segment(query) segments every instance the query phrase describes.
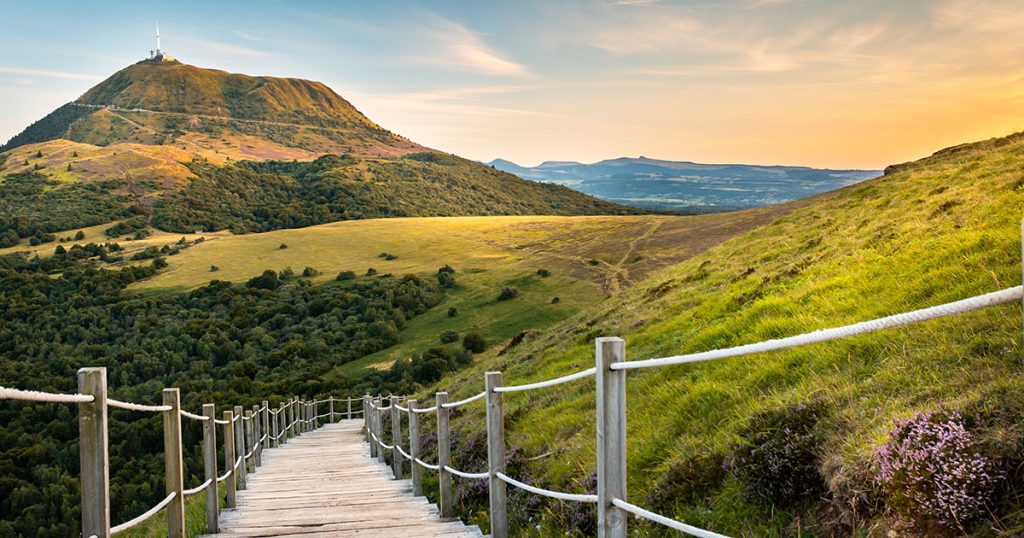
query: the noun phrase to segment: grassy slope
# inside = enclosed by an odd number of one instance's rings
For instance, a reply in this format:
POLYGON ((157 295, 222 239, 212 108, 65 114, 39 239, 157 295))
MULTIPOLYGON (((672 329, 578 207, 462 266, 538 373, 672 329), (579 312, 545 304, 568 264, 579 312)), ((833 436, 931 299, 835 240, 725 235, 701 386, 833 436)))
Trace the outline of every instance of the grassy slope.
MULTIPOLYGON (((626 338, 629 359, 663 356, 757 341, 874 318, 1020 284, 1020 219, 1024 202, 1021 172, 1024 137, 1017 136, 952 150, 895 170, 890 176, 823 196, 766 226, 737 237, 662 272, 617 297, 593 307, 503 358, 490 355, 476 366, 440 382, 457 399, 480 391, 484 370, 504 370, 507 384, 544 379, 593 366, 593 338, 616 335, 626 338)), ((1024 384, 1020 354, 1020 306, 1009 305, 965 316, 807 348, 718 362, 631 373, 628 379, 630 500, 729 535, 778 536, 794 521, 789 514, 761 509, 745 501, 731 479, 695 488, 678 477, 688 469, 714 469, 733 436, 754 413, 812 397, 824 399, 832 408, 822 465, 834 507, 862 532, 883 533, 885 523, 856 513, 870 497, 870 454, 893 419, 923 409, 1000 401, 1024 384), (674 502, 663 492, 694 492, 695 501, 674 502)), ((554 454, 533 464, 537 473, 568 490, 592 471, 595 447, 592 380, 555 389, 506 397, 508 443, 525 448, 526 455, 554 454)), ((483 422, 480 408, 470 408, 455 421, 462 438, 480 434, 483 422)), ((998 526, 1020 530, 1019 512, 998 526)), ((1011 444, 1022 435, 1012 428, 1004 433, 1011 444)))

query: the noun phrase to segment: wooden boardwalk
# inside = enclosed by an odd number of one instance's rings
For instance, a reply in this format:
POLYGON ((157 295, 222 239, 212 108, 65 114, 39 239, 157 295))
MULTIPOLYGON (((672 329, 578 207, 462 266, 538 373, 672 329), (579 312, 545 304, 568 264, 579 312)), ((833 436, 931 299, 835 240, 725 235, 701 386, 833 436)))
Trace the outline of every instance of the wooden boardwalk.
POLYGON ((478 528, 466 526, 459 520, 442 520, 436 507, 424 497, 414 497, 409 480, 394 480, 389 467, 371 460, 361 432, 363 420, 342 420, 292 439, 281 447, 263 452, 263 465, 248 475, 248 488, 237 492, 237 509, 224 510, 219 517, 221 535, 205 535, 209 538, 219 536, 260 537, 294 536, 304 538, 335 537, 387 537, 414 538, 439 536, 449 538, 482 536, 478 528))

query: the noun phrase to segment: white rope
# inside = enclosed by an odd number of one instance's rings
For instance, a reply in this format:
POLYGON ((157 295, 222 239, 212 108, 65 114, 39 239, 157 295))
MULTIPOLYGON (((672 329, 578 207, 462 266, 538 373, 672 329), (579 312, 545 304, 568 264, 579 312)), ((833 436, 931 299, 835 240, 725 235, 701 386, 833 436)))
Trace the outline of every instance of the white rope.
MULTIPOLYGON (((429 413, 434 412, 438 409, 436 405, 431 407, 425 408, 416 408, 410 409, 415 413, 429 413)), ((355 412, 352 413, 355 414, 355 412)))
POLYGON ((382 411, 390 410, 391 409, 391 405, 386 406, 388 407, 379 406, 381 407, 375 407, 375 409, 382 411))
POLYGON ((596 374, 596 368, 590 368, 590 369, 545 381, 521 385, 516 385, 496 387, 492 390, 496 392, 508 392, 523 391, 553 386, 579 379, 585 378, 596 374))
POLYGON ((409 408, 401 406, 402 405, 395 404, 395 406, 399 411, 408 412, 409 410, 409 408))
POLYGON ((416 457, 413 461, 425 468, 430 469, 435 471, 439 471, 441 466, 437 465, 432 465, 427 463, 423 461, 416 457))
POLYGON ((460 401, 453 402, 442 404, 442 408, 454 408, 474 401, 482 398, 486 396, 486 392, 482 392, 478 394, 460 401))
POLYGON ((614 497, 611 501, 613 505, 633 514, 668 527, 699 538, 728 538, 727 536, 698 528, 686 524, 646 510, 614 497))
POLYGON ((246 460, 251 459, 254 454, 255 454, 256 448, 255 446, 253 449, 253 450, 246 454, 245 457, 246 460))
POLYGON ((225 474, 217 478, 217 483, 222 482, 228 478, 233 473, 233 469, 229 469, 225 474))
POLYGON ((373 439, 378 445, 390 450, 394 449, 394 445, 389 445, 385 443, 380 439, 372 432, 370 432, 370 434, 373 439))
POLYGON ((614 363, 609 366, 615 370, 642 368, 707 361, 790 348, 852 336, 973 311, 992 306, 1021 300, 1024 295, 1024 286, 1018 286, 945 304, 840 327, 825 329, 779 339, 770 340, 728 348, 662 358, 614 363))
POLYGON ((230 421, 224 420, 214 419, 215 424, 220 425, 227 425, 232 422, 230 421))
POLYGON ((60 394, 0 387, 0 399, 42 402, 57 403, 89 403, 95 400, 94 395, 74 394, 60 394))
POLYGON ((200 415, 196 415, 185 411, 184 410, 180 410, 181 415, 191 419, 201 421, 206 421, 210 418, 205 416, 200 415))
POLYGON ((249 416, 239 415, 243 421, 251 421, 252 417, 253 416, 249 416))
POLYGON ((266 440, 268 439, 269 434, 264 434, 261 439, 260 438, 257 442, 257 444, 261 444, 266 440))
POLYGON ((213 481, 212 479, 207 479, 204 483, 197 487, 192 489, 184 490, 182 495, 186 496, 201 492, 209 486, 213 481))
POLYGON ((400 445, 397 445, 396 447, 399 453, 408 460, 413 460, 412 455, 404 451, 400 445))
POLYGON ((444 469, 451 473, 464 478, 473 479, 484 479, 489 478, 489 472, 475 473, 468 473, 460 471, 449 466, 444 466, 444 469))
POLYGON ((329 413, 324 413, 326 414, 322 414, 314 418, 316 419, 313 420, 316 420, 327 417, 331 414, 329 413))
POLYGON ((511 478, 500 472, 496 472, 495 475, 502 480, 514 486, 532 493, 562 500, 590 503, 596 503, 598 499, 597 495, 591 494, 570 494, 553 491, 529 485, 511 478))
POLYGON ((128 529, 147 519, 160 511, 175 498, 177 492, 172 492, 164 499, 162 501, 146 512, 129 521, 110 528, 110 533, 114 534, 128 529))
POLYGON ((108 398, 107 401, 108 406, 132 411, 153 412, 163 412, 172 410, 174 407, 167 405, 159 405, 155 406, 151 405, 145 405, 119 401, 117 400, 108 398))
POLYGON ((240 456, 236 459, 235 465, 234 463, 233 470, 238 469, 242 462, 243 458, 244 457, 240 456))

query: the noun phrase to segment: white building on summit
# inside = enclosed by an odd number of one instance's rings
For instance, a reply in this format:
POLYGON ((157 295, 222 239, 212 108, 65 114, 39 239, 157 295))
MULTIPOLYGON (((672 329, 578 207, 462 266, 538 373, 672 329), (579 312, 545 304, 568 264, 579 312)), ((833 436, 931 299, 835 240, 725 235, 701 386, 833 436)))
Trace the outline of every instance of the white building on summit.
POLYGON ((147 60, 157 62, 174 61, 175 59, 161 50, 160 43, 159 25, 157 21, 156 28, 156 50, 149 50, 149 56, 147 60))

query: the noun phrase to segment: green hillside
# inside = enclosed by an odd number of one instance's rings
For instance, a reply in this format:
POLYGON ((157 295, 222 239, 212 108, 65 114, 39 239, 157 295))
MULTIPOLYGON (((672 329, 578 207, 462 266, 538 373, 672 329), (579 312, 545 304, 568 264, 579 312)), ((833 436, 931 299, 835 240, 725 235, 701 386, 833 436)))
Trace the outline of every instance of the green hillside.
MULTIPOLYGON (((631 502, 719 532, 741 536, 885 536, 889 530, 902 535, 1019 535, 1024 529, 1022 466, 1024 451, 1020 306, 1008 305, 972 314, 806 348, 716 362, 631 372, 628 385, 629 493, 631 502), (998 485, 979 493, 987 501, 979 518, 963 521, 963 530, 928 520, 906 529, 908 505, 875 481, 880 472, 874 455, 895 420, 928 410, 961 411, 998 485), (774 461, 783 477, 811 494, 790 502, 783 493, 765 494, 763 475, 730 471, 728 464, 765 439, 782 444, 807 457, 774 461)), ((1016 285, 1021 281, 1020 219, 1024 208, 1024 135, 948 149, 921 161, 891 168, 887 176, 821 197, 783 217, 672 267, 501 356, 494 356, 437 384, 460 398, 481 391, 484 370, 503 370, 506 383, 524 383, 593 367, 593 339, 599 336, 623 336, 629 360, 713 349, 850 323, 938 304, 1016 285)), ((562 387, 506 397, 507 437, 519 478, 567 492, 587 489, 595 452, 593 380, 562 387)), ((535 500, 512 511, 515 526, 524 528, 533 516, 552 537, 573 528, 587 535, 585 510, 535 500)), ((482 459, 483 410, 471 406, 456 418, 458 467, 475 469, 482 459)), ((456 481, 463 515, 477 520, 487 500, 471 483, 456 481)), ((636 523, 640 536, 663 531, 636 523)))

